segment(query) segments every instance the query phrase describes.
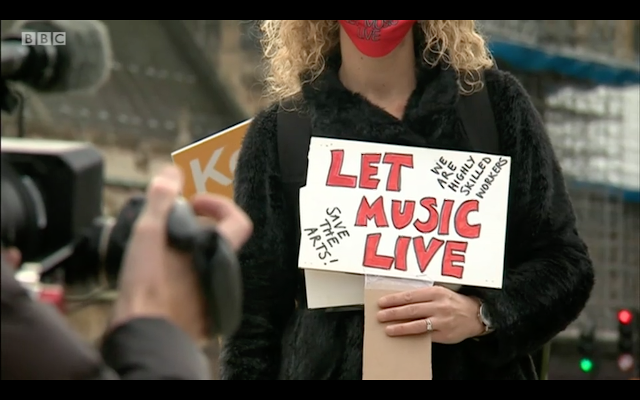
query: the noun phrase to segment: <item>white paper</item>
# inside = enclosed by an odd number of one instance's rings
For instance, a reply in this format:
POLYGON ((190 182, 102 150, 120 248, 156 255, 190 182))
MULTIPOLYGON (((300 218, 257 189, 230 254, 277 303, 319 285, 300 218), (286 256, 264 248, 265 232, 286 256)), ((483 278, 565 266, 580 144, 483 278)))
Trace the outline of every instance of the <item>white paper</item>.
POLYGON ((365 279, 363 275, 356 275, 308 269, 304 271, 305 276, 307 307, 311 309, 328 308, 348 306, 358 306, 364 304, 364 295, 365 279))
MULTIPOLYGON (((301 237, 299 267, 308 270, 374 275, 404 279, 411 279, 461 285, 501 288, 502 281, 510 170, 510 157, 473 153, 397 146, 313 137, 311 141, 307 185, 300 190, 301 237), (371 154, 368 159, 380 158, 381 163, 369 165, 378 170, 369 177, 380 180, 376 188, 360 188, 368 180, 360 177, 363 154, 371 154), (361 226, 356 226, 358 212, 362 204, 375 205, 378 200, 385 214, 378 214, 382 227, 376 227, 375 219, 361 218, 361 226), (389 190, 390 163, 393 159, 411 161, 412 167, 399 167, 399 191, 389 190), (357 188, 327 186, 333 156, 334 176, 340 175, 342 182, 357 183, 357 188), (395 222, 392 216, 392 200, 402 212, 406 200, 415 202, 413 216, 407 213, 404 222, 401 213, 396 212, 395 222), (450 224, 444 223, 442 208, 445 203, 451 206, 450 224), (430 220, 430 211, 421 205, 433 206, 439 217, 431 219, 432 225, 418 223, 430 220), (395 258, 395 248, 399 238, 406 247, 399 246, 399 256, 395 258), (427 251, 429 244, 436 250, 429 261, 427 251), (367 241, 378 246, 369 246, 370 251, 365 250, 367 241), (462 204, 469 212, 459 212, 462 204), (455 222, 459 214, 458 232, 455 222), (442 172, 451 174, 447 179, 442 172), (337 165, 341 155, 342 165, 337 165), (423 259, 420 266, 418 254, 423 259)), ((348 290, 335 281, 330 285, 307 280, 307 286, 315 286, 314 292, 322 285, 331 293, 348 290)), ((352 291, 356 284, 354 278, 350 285, 352 291)))

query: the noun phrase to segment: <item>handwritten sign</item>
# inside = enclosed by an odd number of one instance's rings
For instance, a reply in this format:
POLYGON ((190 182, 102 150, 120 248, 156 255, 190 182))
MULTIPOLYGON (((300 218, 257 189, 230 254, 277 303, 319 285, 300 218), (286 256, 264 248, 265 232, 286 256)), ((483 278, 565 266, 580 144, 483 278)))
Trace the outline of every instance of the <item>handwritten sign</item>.
POLYGON ((349 232, 342 218, 342 212, 337 206, 330 209, 326 209, 324 221, 320 222, 317 227, 312 227, 304 229, 304 236, 311 242, 311 246, 318 252, 318 258, 323 261, 324 265, 339 261, 332 257, 331 250, 338 247, 343 239, 349 237, 349 232))
POLYGON ((183 171, 185 178, 183 196, 188 198, 197 193, 205 192, 219 194, 233 198, 233 181, 236 163, 244 137, 250 124, 251 120, 245 121, 197 142, 176 151, 171 154, 174 163, 183 171))
POLYGON ((475 153, 397 146, 313 137, 311 142, 307 183, 300 193, 301 236, 299 266, 304 269, 356 274, 365 274, 466 285, 498 288, 502 286, 503 264, 511 161, 509 157, 475 153))

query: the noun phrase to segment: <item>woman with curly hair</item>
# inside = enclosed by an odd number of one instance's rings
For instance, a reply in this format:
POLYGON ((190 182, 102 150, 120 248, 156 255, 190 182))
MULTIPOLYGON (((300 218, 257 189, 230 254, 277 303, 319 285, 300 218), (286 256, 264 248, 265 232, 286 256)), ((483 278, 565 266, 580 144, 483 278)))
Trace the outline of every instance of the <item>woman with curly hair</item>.
POLYGON ((433 342, 433 379, 537 379, 529 355, 569 325, 585 306, 595 279, 586 246, 577 234, 574 214, 557 159, 541 120, 525 90, 513 76, 493 68, 493 61, 472 20, 269 20, 262 22, 264 50, 268 68, 267 85, 275 103, 256 117, 246 136, 235 173, 236 200, 253 219, 256 233, 240 254, 245 283, 245 313, 240 330, 225 343, 222 356, 222 376, 226 379, 317 379, 356 380, 362 378, 363 311, 329 312, 294 306, 300 278, 297 262, 299 244, 289 222, 297 217, 286 205, 278 159, 277 114, 293 107, 309 115, 313 136, 465 151, 473 150, 455 107, 462 97, 487 89, 499 135, 500 152, 512 158, 511 180, 503 288, 499 290, 471 287, 454 288, 430 287, 380 299, 379 321, 386 323, 388 336, 419 335, 431 330, 433 342))

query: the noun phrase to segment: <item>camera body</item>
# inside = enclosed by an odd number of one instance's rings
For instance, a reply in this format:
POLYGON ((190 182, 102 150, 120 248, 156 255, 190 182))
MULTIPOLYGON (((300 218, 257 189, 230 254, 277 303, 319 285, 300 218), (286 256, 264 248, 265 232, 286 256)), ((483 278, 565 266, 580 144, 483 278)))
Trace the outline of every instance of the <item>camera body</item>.
POLYGON ((102 215, 102 195, 104 166, 101 154, 93 145, 84 143, 22 138, 2 138, 1 145, 2 155, 2 237, 3 245, 18 247, 22 251, 23 262, 36 262, 41 264, 44 273, 63 262, 68 257, 88 226, 102 215))

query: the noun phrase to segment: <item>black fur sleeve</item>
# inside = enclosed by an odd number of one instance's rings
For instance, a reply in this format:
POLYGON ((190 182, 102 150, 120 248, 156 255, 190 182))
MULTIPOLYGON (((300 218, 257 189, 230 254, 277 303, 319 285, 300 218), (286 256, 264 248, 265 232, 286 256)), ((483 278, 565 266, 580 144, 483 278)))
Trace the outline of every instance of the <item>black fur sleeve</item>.
POLYGON ((490 71, 487 75, 487 86, 491 96, 498 129, 501 133, 501 147, 513 157, 508 224, 503 290, 465 288, 465 293, 481 297, 492 321, 497 327, 496 331, 476 341, 467 341, 468 349, 484 362, 499 365, 509 360, 535 351, 575 320, 586 304, 594 284, 594 273, 586 246, 577 233, 575 216, 560 168, 542 120, 525 90, 512 75, 500 71, 490 71))
POLYGON ((224 343, 221 355, 221 379, 263 380, 276 379, 279 372, 282 333, 284 326, 294 307, 296 268, 287 271, 283 262, 286 239, 283 190, 280 179, 277 150, 277 107, 274 106, 258 115, 252 123, 245 137, 236 168, 234 186, 235 200, 248 214, 254 223, 254 233, 239 255, 243 275, 244 291, 244 315, 239 331, 224 343))

